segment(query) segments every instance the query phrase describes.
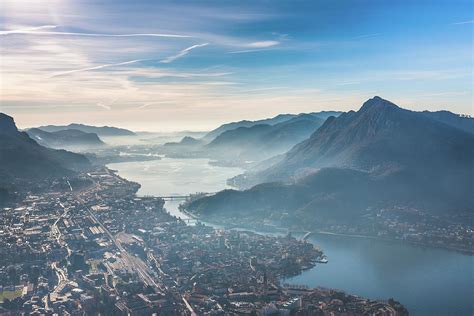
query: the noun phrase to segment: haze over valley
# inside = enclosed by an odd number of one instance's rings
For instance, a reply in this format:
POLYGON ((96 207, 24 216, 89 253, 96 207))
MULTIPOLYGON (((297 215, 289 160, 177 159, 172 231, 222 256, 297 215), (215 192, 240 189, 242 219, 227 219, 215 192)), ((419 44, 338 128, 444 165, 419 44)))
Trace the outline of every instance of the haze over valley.
POLYGON ((411 1, 282 0, 276 1, 152 0, 1 0, 0 11, 0 316, 28 315, 287 316, 342 316, 473 315, 474 196, 473 3, 467 0, 411 1))
MULTIPOLYGON (((6 176, 1 184, 1 202, 4 207, 17 203, 33 191, 54 190, 85 190, 98 180, 80 174, 93 172, 105 164, 133 183, 140 196, 187 197, 184 202, 170 200, 165 202, 165 208, 172 215, 187 221, 199 220, 226 229, 247 229, 264 233, 284 234, 289 231, 314 233, 311 242, 328 244, 336 258, 322 285, 336 287, 342 263, 348 260, 357 260, 354 253, 348 251, 345 256, 337 255, 344 242, 326 238, 349 238, 348 242, 353 243, 352 238, 374 238, 372 247, 381 253, 393 247, 382 243, 392 240, 400 244, 400 251, 410 253, 419 251, 415 245, 472 254, 472 234, 468 233, 474 204, 472 192, 473 179, 474 119, 457 115, 446 111, 437 113, 409 111, 379 97, 373 97, 365 102, 357 112, 317 112, 297 114, 282 114, 269 119, 226 123, 210 132, 140 133, 113 127, 96 127, 78 124, 32 128, 20 132, 11 117, 1 113, 2 174, 6 176)), ((349 288, 357 294, 378 297, 378 293, 386 293, 391 286, 380 280, 381 286, 369 290, 347 276, 349 288)), ((416 303, 393 287, 391 292, 403 298, 411 310, 429 312, 429 296, 416 303)), ((434 309, 467 311, 467 305, 459 305, 453 297, 447 304, 434 309)), ((454 269, 451 278, 467 289, 459 270, 454 269)), ((308 273, 308 280, 302 283, 313 286, 313 275, 308 273)), ((312 269, 315 278, 319 278, 317 266, 312 269)), ((371 274, 371 269, 364 269, 363 273, 371 274)), ((433 288, 443 286, 434 282, 433 288)), ((465 255, 458 254, 465 263, 465 255)), ((412 277, 409 282, 420 282, 412 277)))

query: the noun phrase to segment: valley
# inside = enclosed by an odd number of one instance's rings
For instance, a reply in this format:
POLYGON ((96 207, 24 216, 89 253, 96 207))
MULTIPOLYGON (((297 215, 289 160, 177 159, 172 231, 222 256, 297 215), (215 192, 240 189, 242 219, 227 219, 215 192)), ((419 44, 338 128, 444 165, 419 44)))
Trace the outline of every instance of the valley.
MULTIPOLYGON (((22 192, 6 191, 17 196, 4 202, 3 226, 10 237, 4 240, 4 248, 29 254, 29 245, 41 245, 43 251, 31 253, 42 266, 38 273, 44 277, 25 283, 26 295, 13 295, 6 306, 20 310, 20 302, 37 311, 49 311, 75 300, 74 295, 85 290, 79 310, 112 309, 123 314, 137 304, 145 310, 183 313, 266 310, 269 300, 283 308, 311 310, 315 301, 325 301, 316 309, 327 311, 342 309, 357 314, 371 312, 405 316, 407 308, 413 315, 442 314, 466 314, 470 311, 471 281, 465 273, 471 266, 473 237, 470 186, 471 148, 462 148, 474 140, 467 123, 457 128, 458 121, 439 114, 433 119, 424 114, 404 110, 386 100, 376 97, 367 101, 358 112, 338 113, 323 120, 314 114, 282 115, 267 120, 226 124, 210 133, 142 134, 132 135, 117 128, 106 128, 106 135, 99 136, 86 131, 104 132, 101 128, 75 129, 84 125, 72 124, 73 129, 44 131, 33 129, 27 131, 38 143, 16 128, 12 118, 3 116, 1 140, 10 144, 21 143, 29 160, 36 151, 51 171, 58 156, 63 167, 55 169, 55 175, 29 165, 31 173, 15 172, 15 186, 34 180, 34 185, 22 186, 22 192), (108 294, 103 298, 91 286, 91 277, 108 294), (94 140, 69 153, 69 144, 77 145, 85 139, 94 140), (23 240, 21 227, 27 232, 24 243, 13 245, 7 240, 23 240), (418 139, 407 139, 416 121, 418 139), (277 151, 259 151, 273 146, 272 141, 281 145, 277 151), (217 262, 221 274, 208 274, 217 262), (50 232, 44 224, 49 219, 54 222, 50 232), (95 307, 86 304, 97 299, 102 302, 95 307), (190 287, 190 279, 200 282, 190 287), (126 134, 110 136, 111 131, 126 134), (463 294, 453 292, 451 288, 458 288, 463 294), (117 295, 117 302, 107 300, 117 295), (125 288, 131 293, 120 295, 125 288), (42 295, 40 303, 34 294, 42 295)), ((21 263, 24 257, 9 258, 4 264, 26 273, 32 268, 21 263)), ((11 145, 3 150, 8 155, 24 155, 11 145)), ((16 274, 5 278, 4 282, 17 283, 16 274)), ((18 292, 16 286, 5 295, 18 292)))

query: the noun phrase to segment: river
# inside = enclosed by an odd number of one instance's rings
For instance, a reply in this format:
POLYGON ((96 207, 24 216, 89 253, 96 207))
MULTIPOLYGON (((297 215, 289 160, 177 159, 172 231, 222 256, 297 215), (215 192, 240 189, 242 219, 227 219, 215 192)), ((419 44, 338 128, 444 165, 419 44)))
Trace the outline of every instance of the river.
MULTIPOLYGON (((392 297, 399 301, 407 307, 411 315, 473 315, 474 281, 473 257, 450 251, 410 245, 405 243, 381 241, 372 239, 318 234, 310 236, 309 240, 321 248, 329 258, 328 264, 320 264, 298 276, 284 281, 293 284, 303 284, 313 287, 318 286, 341 289, 349 293, 375 299, 379 298, 386 299, 392 297)), ((182 195, 199 192, 213 192, 227 188, 226 179, 241 173, 242 169, 220 167, 209 165, 207 159, 177 159, 165 158, 161 160, 138 162, 132 162, 109 164, 109 168, 117 170, 122 177, 142 184, 138 195, 153 195, 157 196, 182 195)), ((186 218, 178 209, 179 201, 167 201, 165 206, 169 212, 179 217, 186 218)))

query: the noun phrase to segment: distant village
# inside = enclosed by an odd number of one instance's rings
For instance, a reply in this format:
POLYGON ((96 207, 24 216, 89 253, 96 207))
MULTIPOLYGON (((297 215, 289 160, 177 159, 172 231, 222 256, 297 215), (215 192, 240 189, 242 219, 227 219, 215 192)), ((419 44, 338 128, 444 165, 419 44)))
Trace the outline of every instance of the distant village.
POLYGON ((372 208, 367 209, 367 214, 362 218, 349 224, 320 222, 319 227, 312 222, 308 227, 301 223, 288 225, 289 222, 296 222, 289 219, 289 213, 271 212, 263 219, 260 214, 241 215, 237 217, 228 214, 224 216, 218 215, 209 217, 203 216, 202 219, 210 220, 226 227, 238 226, 253 230, 266 231, 284 231, 288 230, 300 232, 310 232, 324 234, 334 234, 358 237, 363 237, 407 242, 416 245, 448 249, 470 255, 474 254, 474 232, 468 215, 464 219, 462 214, 449 217, 433 215, 416 208, 398 207, 376 209, 372 208))

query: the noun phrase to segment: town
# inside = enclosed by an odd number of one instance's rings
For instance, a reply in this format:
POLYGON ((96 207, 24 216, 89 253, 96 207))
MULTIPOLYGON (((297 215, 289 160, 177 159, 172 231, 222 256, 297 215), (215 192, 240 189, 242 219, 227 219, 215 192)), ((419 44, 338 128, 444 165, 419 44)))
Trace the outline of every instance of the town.
MULTIPOLYGON (((459 214, 455 216, 449 216, 432 215, 420 209, 394 206, 389 208, 368 208, 365 216, 359 220, 348 223, 321 222, 308 224, 286 213, 269 210, 265 213, 265 219, 259 214, 249 214, 238 216, 216 214, 212 216, 203 216, 199 214, 192 214, 197 218, 214 222, 225 227, 244 227, 251 230, 284 232, 289 229, 293 231, 372 238, 390 241, 399 241, 421 246, 447 249, 470 255, 474 254, 474 232, 469 214, 459 214)), ((186 212, 186 202, 183 207, 186 212)), ((187 203, 195 198, 191 197, 187 203)))
POLYGON ((139 197, 135 194, 140 185, 121 178, 106 167, 81 175, 77 179, 64 179, 65 185, 52 191, 26 195, 25 199, 0 212, 0 315, 28 314, 33 315, 81 315, 85 314, 128 315, 234 315, 238 314, 259 315, 328 315, 332 313, 388 315, 404 315, 408 313, 402 305, 391 299, 387 301, 375 301, 347 294, 337 290, 282 284, 281 279, 313 267, 324 255, 322 251, 306 240, 289 235, 276 237, 239 230, 219 230, 198 222, 190 224, 169 214, 164 207, 164 199, 157 197, 139 197), (75 183, 82 184, 76 190, 75 183))

